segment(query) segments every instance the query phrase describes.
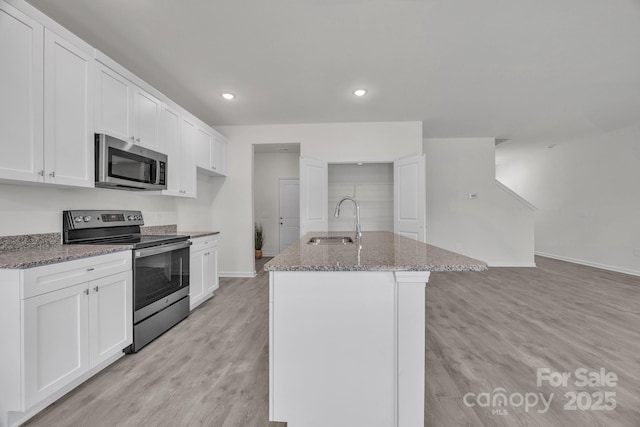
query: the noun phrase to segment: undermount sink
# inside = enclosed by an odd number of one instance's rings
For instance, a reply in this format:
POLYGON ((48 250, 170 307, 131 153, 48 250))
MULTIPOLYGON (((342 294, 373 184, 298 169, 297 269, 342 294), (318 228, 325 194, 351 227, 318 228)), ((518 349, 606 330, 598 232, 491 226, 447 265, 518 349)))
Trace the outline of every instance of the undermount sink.
POLYGON ((345 236, 319 236, 317 237, 313 237, 309 239, 308 244, 315 245, 341 245, 354 244, 353 238, 345 236))

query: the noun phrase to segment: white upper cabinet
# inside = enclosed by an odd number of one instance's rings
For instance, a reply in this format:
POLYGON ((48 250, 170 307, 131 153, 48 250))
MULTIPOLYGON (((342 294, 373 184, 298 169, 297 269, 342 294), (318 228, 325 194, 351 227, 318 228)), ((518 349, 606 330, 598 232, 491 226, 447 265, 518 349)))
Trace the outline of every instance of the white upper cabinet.
POLYGON ((205 125, 198 125, 196 131, 196 140, 197 166, 199 171, 206 175, 213 176, 226 176, 226 146, 227 142, 226 138, 211 128, 205 125))
POLYGON ((133 118, 135 143, 158 151, 160 144, 160 126, 162 103, 158 98, 138 87, 135 87, 133 93, 133 118))
POLYGON ((167 177, 167 189, 163 190, 163 194, 177 196, 181 195, 180 154, 180 133, 181 119, 180 114, 177 108, 166 103, 162 106, 161 121, 161 140, 160 151, 164 153, 168 156, 167 177))
POLYGON ((113 70, 113 68, 122 68, 118 64, 105 57, 100 56, 97 62, 98 75, 96 87, 96 132, 108 134, 117 138, 153 149, 158 151, 161 143, 160 138, 162 102, 159 96, 153 94, 137 85, 121 74, 127 74, 125 69, 122 73, 113 70))
POLYGON ((0 147, 2 154, 0 158, 0 177, 5 179, 37 182, 43 179, 41 172, 44 168, 43 137, 43 26, 16 9, 0 0, 0 56, 2 63, 0 67, 0 147))
POLYGON ((195 123, 179 107, 166 101, 162 107, 160 128, 161 142, 159 150, 168 155, 167 168, 167 189, 161 192, 165 195, 196 198, 196 173, 194 145, 195 129, 195 123))
POLYGON ((96 133, 104 133, 123 140, 133 142, 135 138, 133 134, 133 110, 132 101, 133 97, 132 93, 133 87, 131 82, 112 70, 98 62, 97 67, 96 92, 96 121, 95 125, 96 133))
POLYGON ((45 181, 57 184, 90 187, 94 186, 93 165, 93 102, 93 82, 94 62, 92 56, 45 28, 44 71, 44 151, 45 155, 44 170, 45 181))
POLYGON ((181 116, 180 147, 180 168, 181 190, 182 196, 194 198, 197 197, 197 180, 195 155, 196 151, 196 126, 193 119, 187 116, 181 116))
POLYGON ((20 0, 0 0, 0 165, 0 181, 16 181, 82 187, 94 187, 94 133, 102 133, 170 155, 168 170, 168 187, 162 194, 196 198, 197 167, 210 176, 224 176, 226 172, 226 139, 211 128, 168 100, 158 91, 117 63, 72 34, 30 5, 20 0))
POLYGON ((226 162, 227 140, 225 137, 215 132, 212 147, 212 167, 215 173, 219 175, 226 176, 226 162))
POLYGON ((200 125, 196 126, 195 139, 195 144, 197 156, 196 159, 197 167, 203 169, 211 170, 211 155, 213 136, 213 131, 204 126, 200 125))
POLYGON ((85 46, 81 47, 47 29, 20 11, 0 0, 0 56, 2 60, 0 72, 0 148, 3 154, 0 158, 0 179, 89 187, 93 186, 93 151, 92 144, 93 122, 93 60, 90 49, 85 46))

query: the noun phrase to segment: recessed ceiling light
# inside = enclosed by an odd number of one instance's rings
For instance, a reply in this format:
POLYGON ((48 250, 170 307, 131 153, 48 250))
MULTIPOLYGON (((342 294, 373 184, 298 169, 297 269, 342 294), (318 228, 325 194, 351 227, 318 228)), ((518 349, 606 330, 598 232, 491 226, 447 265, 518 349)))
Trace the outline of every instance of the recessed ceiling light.
POLYGON ((359 97, 364 96, 367 92, 366 90, 362 89, 358 89, 353 92, 354 94, 355 95, 359 97))
POLYGON ((229 92, 225 92, 220 95, 226 100, 233 100, 235 97, 235 95, 229 92))

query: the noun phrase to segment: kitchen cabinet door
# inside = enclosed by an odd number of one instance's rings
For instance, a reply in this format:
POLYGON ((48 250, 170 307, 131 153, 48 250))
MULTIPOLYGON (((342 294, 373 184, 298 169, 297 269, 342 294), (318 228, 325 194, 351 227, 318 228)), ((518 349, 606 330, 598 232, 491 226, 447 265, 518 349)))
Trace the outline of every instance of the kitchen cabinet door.
POLYGON ((160 151, 164 153, 168 156, 167 165, 167 189, 163 190, 163 194, 177 196, 182 195, 180 192, 181 188, 180 157, 180 129, 181 123, 180 114, 176 108, 166 103, 162 105, 161 124, 161 140, 160 151))
POLYGON ((218 271, 218 253, 217 246, 213 246, 212 248, 208 250, 205 254, 204 260, 205 264, 205 293, 209 294, 213 292, 219 288, 218 271))
POLYGON ((206 251, 199 251, 195 252, 192 252, 190 256, 190 278, 189 282, 190 302, 190 309, 193 309, 203 301, 205 293, 205 286, 206 266, 205 255, 206 251))
POLYGON ((122 76, 104 65, 97 62, 96 95, 95 115, 96 119, 96 132, 108 134, 114 137, 130 142, 134 141, 133 129, 132 94, 134 87, 132 83, 122 76))
POLYGON ((195 130, 195 143, 196 161, 197 167, 208 169, 212 169, 211 155, 213 136, 209 130, 201 126, 197 126, 195 130))
POLYGON ((42 294, 23 300, 24 330, 24 354, 25 406, 29 408, 89 370, 88 313, 88 285, 84 283, 56 291, 42 294))
POLYGON ((182 117, 181 122, 180 145, 180 179, 181 195, 185 197, 197 198, 197 176, 195 154, 195 147, 196 127, 194 122, 187 117, 182 117))
POLYGON ((5 179, 36 182, 41 181, 44 167, 43 134, 43 26, 8 4, 0 0, 0 57, 2 61, 0 68, 0 149, 0 179, 5 179))
POLYGON ((210 176, 226 176, 226 139, 211 128, 198 126, 196 130, 196 159, 198 170, 204 174, 210 176))
POLYGON ((214 135, 212 146, 212 168, 215 173, 222 176, 226 176, 226 156, 227 140, 220 135, 214 135))
POLYGON ((219 288, 218 275, 218 240, 217 236, 205 236, 191 239, 192 244, 191 248, 190 267, 190 308, 192 309, 203 302, 212 295, 215 290, 219 288))
POLYGON ((45 182, 66 185, 94 187, 93 136, 94 131, 93 116, 93 80, 94 60, 90 55, 49 30, 45 30, 44 89, 45 108, 44 113, 44 150, 45 154, 44 173, 45 182))
POLYGON ((89 282, 89 306, 90 366, 93 367, 105 361, 114 355, 121 353, 123 349, 132 343, 132 311, 132 272, 127 271, 89 282))
POLYGON ((157 98, 139 87, 135 87, 133 91, 133 108, 134 118, 133 116, 135 143, 157 151, 160 145, 160 127, 162 106, 162 102, 157 98))

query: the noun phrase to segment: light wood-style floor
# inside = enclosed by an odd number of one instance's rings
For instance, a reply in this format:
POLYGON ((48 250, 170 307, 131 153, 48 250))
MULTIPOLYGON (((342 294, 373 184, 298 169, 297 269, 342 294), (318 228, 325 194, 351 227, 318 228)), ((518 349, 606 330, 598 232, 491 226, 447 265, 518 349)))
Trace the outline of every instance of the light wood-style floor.
MULTIPOLYGON (((483 273, 433 273, 427 288, 427 333, 425 427, 553 426, 570 427, 594 426, 621 427, 640 426, 640 278, 537 257, 538 268, 495 268, 483 273), (565 410, 565 393, 575 389, 570 378, 568 387, 536 386, 536 368, 547 368, 560 372, 571 372, 583 367, 593 371, 603 368, 618 375, 617 387, 580 388, 589 392, 614 391, 617 406, 613 411, 565 410), (466 407, 462 398, 468 393, 491 393, 500 386, 508 394, 543 393, 547 399, 554 392, 549 412, 541 413, 521 407, 506 407, 508 415, 492 414, 490 407, 466 407)), ((268 427, 268 276, 261 271, 262 262, 256 267, 260 273, 256 279, 222 279, 217 295, 194 311, 190 317, 135 355, 126 356, 49 407, 26 424, 30 426, 167 426, 268 427)))

